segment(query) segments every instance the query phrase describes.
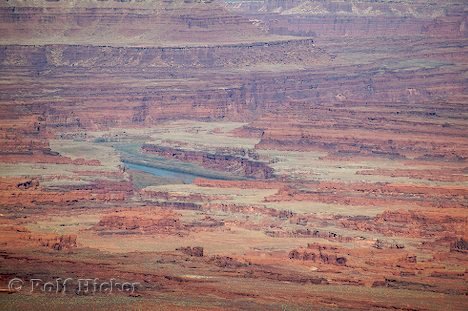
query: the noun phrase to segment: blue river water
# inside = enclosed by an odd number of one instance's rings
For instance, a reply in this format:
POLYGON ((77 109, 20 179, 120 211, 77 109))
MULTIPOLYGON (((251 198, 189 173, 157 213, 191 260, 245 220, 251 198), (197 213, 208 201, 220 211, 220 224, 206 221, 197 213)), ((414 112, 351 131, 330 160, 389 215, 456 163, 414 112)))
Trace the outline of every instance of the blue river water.
POLYGON ((128 169, 137 170, 145 172, 159 177, 172 178, 176 179, 181 180, 185 183, 192 183, 194 179, 198 177, 203 177, 197 175, 181 172, 168 169, 158 168, 153 167, 144 165, 129 163, 126 162, 125 165, 128 169))

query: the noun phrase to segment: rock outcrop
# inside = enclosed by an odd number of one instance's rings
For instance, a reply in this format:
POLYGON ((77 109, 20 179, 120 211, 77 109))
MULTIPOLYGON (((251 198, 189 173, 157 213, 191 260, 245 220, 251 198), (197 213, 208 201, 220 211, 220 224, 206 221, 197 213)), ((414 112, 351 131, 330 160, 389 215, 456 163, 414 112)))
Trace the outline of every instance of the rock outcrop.
POLYGON ((190 246, 186 247, 178 248, 176 250, 181 252, 189 256, 196 257, 203 257, 204 255, 204 251, 203 247, 198 247, 200 246, 195 247, 191 247, 190 246))
POLYGON ((273 169, 271 168, 265 163, 227 154, 210 153, 198 151, 178 149, 169 147, 158 146, 149 144, 146 144, 141 147, 146 152, 150 152, 169 159, 173 159, 198 164, 204 167, 217 170, 230 172, 238 176, 246 177, 250 177, 262 179, 268 179, 273 177, 273 169))

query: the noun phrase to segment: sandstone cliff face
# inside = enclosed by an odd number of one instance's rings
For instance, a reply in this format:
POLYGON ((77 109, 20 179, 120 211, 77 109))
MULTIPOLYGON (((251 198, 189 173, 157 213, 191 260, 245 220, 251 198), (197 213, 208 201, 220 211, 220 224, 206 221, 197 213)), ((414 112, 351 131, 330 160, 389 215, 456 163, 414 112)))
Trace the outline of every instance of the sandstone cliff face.
POLYGON ((345 36, 354 37, 397 36, 415 35, 438 36, 461 38, 467 35, 466 25, 467 17, 456 13, 448 16, 442 16, 435 19, 430 18, 424 18, 401 16, 383 17, 378 15, 374 16, 320 16, 270 15, 265 18, 265 23, 271 33, 285 35, 310 36, 320 38, 328 38, 345 36))
POLYGON ((428 5, 426 1, 418 1, 410 3, 396 2, 358 1, 352 3, 347 1, 307 1, 303 0, 285 1, 268 0, 255 2, 247 1, 240 1, 234 4, 228 2, 224 5, 232 11, 245 13, 257 17, 262 14, 263 27, 272 33, 302 36, 310 36, 322 38, 327 38, 348 36, 352 37, 401 36, 416 35, 450 37, 465 37, 467 33, 466 23, 467 18, 463 11, 463 2, 440 3, 438 7, 428 5))
POLYGON ((166 212, 152 217, 146 217, 137 213, 118 213, 114 215, 106 215, 92 228, 101 234, 161 234, 184 235, 184 226, 176 214, 170 212, 166 212))
POLYGON ((330 264, 335 265, 342 266, 346 265, 347 261, 346 257, 337 255, 337 249, 332 247, 321 246, 317 244, 309 244, 307 248, 303 249, 295 249, 289 252, 288 257, 294 260, 312 261, 313 262, 318 261, 325 264, 330 264))
POLYGON ((116 47, 101 45, 97 46, 89 45, 55 45, 37 46, 15 45, 3 46, 0 51, 0 66, 23 66, 33 68, 39 71, 59 67, 66 67, 89 68, 100 67, 102 71, 107 68, 124 67, 134 68, 141 67, 146 67, 163 69, 168 68, 175 70, 182 67, 188 69, 245 67, 267 59, 269 64, 297 63, 307 65, 327 60, 327 56, 315 48, 312 39, 295 39, 291 40, 272 41, 202 46, 172 47, 116 47))
POLYGON ((77 235, 46 235, 28 235, 21 238, 31 242, 36 243, 43 247, 50 248, 56 251, 60 251, 75 248, 77 247, 77 235))
POLYGON ((225 3, 228 9, 253 18, 269 32, 287 35, 312 36, 334 61, 325 70, 296 73, 282 89, 301 90, 293 95, 289 93, 280 94, 289 101, 280 100, 279 106, 259 93, 260 102, 270 102, 269 111, 274 110, 273 114, 265 114, 250 125, 250 129, 262 129, 263 135, 259 148, 282 148, 290 150, 321 150, 332 151, 338 156, 380 156, 396 159, 409 156, 427 160, 462 161, 466 157, 465 152, 455 147, 464 140, 451 124, 458 122, 454 112, 462 110, 463 77, 458 69, 435 65, 441 60, 447 64, 459 63, 464 58, 462 50, 454 51, 451 47, 467 35, 467 19, 462 2, 445 3, 438 6, 428 6, 426 2, 398 3, 367 1, 346 2, 342 1, 297 1, 270 1, 225 3), (399 61, 390 61, 388 50, 408 60, 408 67, 399 61), (442 121, 444 112, 449 113, 451 121, 442 121), (348 54, 346 62, 338 61, 343 53, 348 54), (431 138, 440 135, 440 144, 431 138), (444 105, 437 104, 434 98, 441 99, 444 105), (343 130, 349 131, 349 136, 342 137, 343 130), (400 108, 411 104, 412 110, 400 108), (293 87, 291 79, 300 82, 293 87), (434 123, 426 128, 423 122, 434 123), (429 62, 437 59, 432 67, 429 62), (424 63, 424 69, 418 66, 424 63), (367 109, 371 106, 377 110, 367 109))
POLYGON ((189 247, 184 247, 176 249, 176 250, 181 252, 187 255, 195 257, 203 257, 204 255, 204 251, 203 247, 198 247, 200 246, 194 247, 187 246, 189 247))
MULTIPOLYGON (((464 236, 467 217, 454 217, 446 216, 442 213, 429 213, 422 211, 409 211, 399 210, 397 211, 386 211, 371 221, 368 219, 346 219, 342 221, 342 225, 346 227, 353 227, 358 230, 380 232, 390 236, 395 235, 417 236, 426 237, 432 237, 436 236, 450 239, 454 239, 458 236, 464 236)), ((458 245, 455 241, 453 245, 458 245)))
MULTIPOLYGON (((104 303, 138 303, 142 309, 194 308, 272 310, 286 308, 393 309, 463 309, 466 304, 466 160, 468 155, 466 89, 466 4, 462 1, 284 0, 244 1, 176 0, 148 1, 144 0, 28 1, 11 0, 0 2, 0 226, 0 286, 19 273, 26 278, 55 277, 57 272, 109 279, 118 276, 143 283, 145 300, 115 292, 115 299, 104 303), (231 180, 195 179, 193 184, 184 185, 124 168, 116 151, 159 161, 161 157, 185 164, 188 170, 196 166, 225 171, 231 180), (181 120, 187 130, 177 132, 169 121, 181 120), (138 186, 137 177, 153 186, 138 186), (349 295, 337 295, 343 288, 349 295)), ((42 297, 28 294, 27 303, 18 292, 8 302, 26 304, 42 297)))
POLYGON ((215 154, 198 151, 193 151, 153 145, 149 144, 145 144, 141 148, 147 152, 154 153, 169 159, 174 159, 186 162, 195 163, 207 168, 230 172, 236 175, 241 176, 263 179, 273 178, 273 169, 271 168, 265 163, 227 154, 215 154))
POLYGON ((83 1, 71 3, 65 0, 55 1, 41 1, 27 2, 14 0, 3 2, 0 7, 0 26, 4 35, 0 41, 4 44, 10 44, 14 42, 26 45, 58 43, 63 44, 103 45, 124 46, 129 45, 152 46, 157 42, 162 45, 196 44, 208 41, 217 42, 224 42, 226 37, 230 38, 231 42, 245 42, 253 36, 262 36, 262 32, 251 24, 248 19, 235 15, 227 14, 223 8, 215 3, 209 2, 176 0, 172 1, 83 1))
POLYGON ((250 67, 259 65, 268 60, 267 66, 284 66, 289 63, 299 66, 307 66, 329 59, 327 55, 315 49, 312 39, 303 39, 204 47, 160 48, 132 48, 65 45, 37 46, 5 46, 1 48, 0 57, 1 68, 10 72, 19 79, 24 73, 32 83, 22 85, 16 93, 6 85, 4 90, 11 90, 3 100, 11 102, 21 100, 20 92, 29 96, 34 103, 20 108, 5 103, 5 112, 17 118, 25 108, 38 118, 44 116, 43 128, 55 130, 149 124, 157 120, 182 118, 247 120, 280 103, 286 96, 301 97, 308 96, 309 92, 300 86, 301 82, 294 78, 286 80, 275 75, 254 75, 236 72, 240 67, 250 71, 250 67), (276 83, 288 84, 286 92, 270 87, 276 83), (225 73, 216 73, 215 81, 211 69, 230 68, 225 73), (37 82, 43 85, 40 93, 34 93, 34 86, 37 82), (56 96, 45 101, 42 96, 52 93, 56 96), (80 80, 86 77, 88 83, 85 87, 80 80))
MULTIPOLYGON (((442 117, 442 110, 460 109, 459 96, 463 89, 464 78, 461 71, 449 66, 451 62, 463 58, 463 50, 457 47, 455 39, 451 39, 442 32, 434 31, 438 36, 426 36, 424 40, 393 39, 375 39, 322 42, 322 47, 317 49, 310 38, 276 40, 268 39, 251 42, 201 44, 188 46, 136 46, 127 41, 116 47, 103 41, 69 44, 74 41, 72 33, 66 44, 16 45, 3 46, 0 50, 2 69, 18 78, 24 77, 31 82, 19 86, 15 84, 16 92, 4 85, 8 95, 4 102, 31 100, 35 103, 21 106, 35 116, 47 116, 46 126, 52 129, 107 127, 140 124, 150 124, 158 120, 182 118, 251 120, 269 111, 288 116, 291 121, 286 130, 278 129, 285 134, 304 120, 297 115, 305 116, 306 123, 336 120, 340 128, 366 124, 375 129, 375 123, 390 123, 394 121, 375 112, 362 113, 362 109, 369 105, 381 109, 392 109, 393 116, 406 119, 394 125, 400 127, 407 121, 408 113, 402 114, 401 107, 409 103, 415 106, 414 117, 428 115, 436 119, 442 117), (411 57, 416 63, 399 64, 390 58, 365 60, 389 49, 402 58, 411 57), (350 53, 364 60, 365 64, 341 63, 339 54, 350 53), (439 60, 420 71, 421 59, 439 60), (214 80, 212 69, 229 68, 225 73, 217 72, 214 80), (436 97, 447 103, 441 105, 430 101, 436 97), (372 56, 366 46, 378 46, 372 56), (42 84, 42 92, 38 94, 33 85, 42 84), (85 78, 90 82, 84 87, 79 81, 85 78), (51 94, 55 96, 44 101, 43 96, 51 94), (362 106, 356 115, 357 105, 362 106), (289 73, 274 72, 279 69, 289 73), (381 63, 389 64, 382 69, 381 63), (362 114, 363 120, 356 121, 362 114), (340 109, 344 105, 351 108, 340 109)), ((326 144, 337 144, 328 138, 312 136, 305 131, 305 137, 292 148, 297 148, 324 140, 326 144)), ((270 131, 263 139, 264 146, 286 144, 300 139, 291 135, 285 139, 271 138, 270 131)), ((353 152, 358 148, 360 153, 373 152, 374 146, 352 146, 344 143, 338 150, 353 152)), ((247 18, 236 17, 244 21, 238 27, 248 26, 244 33, 258 34, 256 28, 247 22, 247 18)), ((21 114, 21 109, 5 104, 5 111, 15 117, 21 114)), ((151 14, 159 16, 159 12, 149 10, 131 17, 137 20, 151 14)), ((374 152, 399 156, 397 151, 376 149, 374 152)), ((15 12, 5 8, 8 13, 17 16, 29 15, 21 9, 15 12)), ((307 14, 300 11, 289 19, 309 18, 307 14)), ((207 35, 218 31, 208 27, 202 36, 209 42, 207 35)), ((111 13, 98 10, 91 15, 100 17, 105 12, 113 18, 111 13)), ((126 17, 116 17, 115 24, 126 22, 126 17)), ((53 16, 61 12, 58 8, 47 13, 53 16)), ((79 14, 81 8, 76 8, 77 12, 70 9, 69 15, 79 14)), ((281 124, 267 119, 269 127, 281 124)), ((368 27, 370 33, 376 30, 372 22, 368 27)), ((41 8, 30 15, 42 14, 41 8)), ((25 24, 30 24, 29 17, 25 17, 25 24)), ((357 24, 349 16, 350 24, 357 24)), ((383 141, 374 144, 384 146, 383 141)), ((417 122, 408 126, 417 127, 417 122)), ((288 19, 288 25, 295 24, 288 19)), ((389 30, 386 24, 382 29, 389 30)))

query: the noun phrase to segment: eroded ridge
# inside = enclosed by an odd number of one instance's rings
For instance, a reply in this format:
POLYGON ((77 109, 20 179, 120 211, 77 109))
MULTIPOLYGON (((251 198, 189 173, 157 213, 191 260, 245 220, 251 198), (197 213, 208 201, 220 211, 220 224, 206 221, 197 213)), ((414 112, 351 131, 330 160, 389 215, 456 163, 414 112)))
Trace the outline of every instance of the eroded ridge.
POLYGON ((463 1, 323 1, 229 0, 29 1, 12 0, 0 2, 0 302, 7 310, 43 306, 50 308, 106 309, 307 310, 311 307, 326 310, 467 310, 467 141, 466 74, 467 6, 463 1), (81 278, 137 284, 132 291, 78 291, 81 278), (56 282, 58 290, 27 290, 31 280, 56 282), (27 284, 22 288, 10 284, 19 280, 27 284))

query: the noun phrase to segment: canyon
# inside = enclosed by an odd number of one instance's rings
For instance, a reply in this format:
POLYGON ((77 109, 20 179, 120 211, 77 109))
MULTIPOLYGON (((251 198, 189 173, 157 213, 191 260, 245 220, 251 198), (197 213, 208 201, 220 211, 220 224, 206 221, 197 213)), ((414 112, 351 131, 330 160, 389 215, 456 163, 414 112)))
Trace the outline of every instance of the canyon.
POLYGON ((38 309, 254 310, 467 310, 468 137, 467 74, 468 7, 465 1, 281 0, 53 0, 9 0, 0 2, 0 303, 6 309, 38 309), (57 278, 114 280, 139 283, 137 291, 85 294, 68 289, 63 293, 30 291, 29 280, 53 281, 57 278), (24 288, 9 287, 13 277, 25 281, 24 288))

